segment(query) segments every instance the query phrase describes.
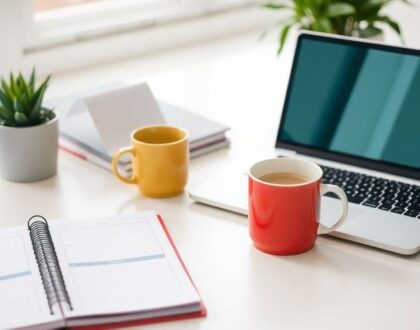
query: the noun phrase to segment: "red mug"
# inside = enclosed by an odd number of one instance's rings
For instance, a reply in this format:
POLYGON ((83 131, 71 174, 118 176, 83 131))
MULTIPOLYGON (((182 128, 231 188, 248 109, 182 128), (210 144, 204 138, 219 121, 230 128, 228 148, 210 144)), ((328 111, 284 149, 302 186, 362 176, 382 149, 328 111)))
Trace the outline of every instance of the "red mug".
POLYGON ((249 225, 250 235, 255 247, 264 252, 277 255, 290 255, 302 253, 311 249, 314 245, 318 235, 332 232, 342 225, 347 215, 348 203, 345 192, 337 186, 321 183, 323 172, 319 166, 309 161, 291 158, 277 158, 258 162, 251 167, 249 174, 249 225), (336 194, 342 202, 342 213, 335 225, 328 227, 319 222, 321 196, 329 192, 336 194), (291 173, 305 177, 305 182, 293 184, 280 184, 263 181, 259 178, 265 175, 278 172, 291 173))

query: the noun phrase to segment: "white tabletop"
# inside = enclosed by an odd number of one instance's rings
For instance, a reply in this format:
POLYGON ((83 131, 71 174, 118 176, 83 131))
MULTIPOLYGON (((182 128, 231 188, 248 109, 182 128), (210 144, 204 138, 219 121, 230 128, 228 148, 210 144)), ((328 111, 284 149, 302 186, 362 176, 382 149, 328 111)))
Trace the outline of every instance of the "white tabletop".
MULTIPOLYGON (((39 183, 23 184, 0 181, 0 227, 7 227, 24 223, 31 214, 42 214, 50 218, 63 218, 112 215, 154 209, 162 215, 208 309, 207 318, 173 322, 142 327, 146 329, 394 329, 420 329, 419 299, 420 295, 420 256, 404 257, 329 237, 319 237, 314 249, 304 254, 286 257, 271 256, 257 251, 251 244, 248 233, 246 217, 193 203, 185 194, 171 199, 150 199, 138 196, 135 187, 122 184, 107 171, 60 151, 57 176, 39 183)), ((50 91, 52 97, 109 83, 118 78, 126 81, 147 80, 158 98, 186 108, 231 126, 231 147, 193 160, 190 165, 190 187, 228 167, 243 170, 252 161, 274 155, 273 147, 287 82, 291 56, 291 47, 278 59, 275 55, 275 45, 269 41, 258 43, 256 33, 214 41, 182 50, 153 55, 120 63, 57 76, 50 91)))

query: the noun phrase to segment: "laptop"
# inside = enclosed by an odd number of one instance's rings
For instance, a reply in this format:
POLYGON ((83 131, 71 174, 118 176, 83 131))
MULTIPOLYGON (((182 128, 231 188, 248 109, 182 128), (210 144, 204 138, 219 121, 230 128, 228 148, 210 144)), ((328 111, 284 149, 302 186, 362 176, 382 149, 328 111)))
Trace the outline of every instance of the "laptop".
MULTIPOLYGON (((277 156, 291 156, 310 160, 320 165, 324 172, 323 182, 337 185, 343 188, 349 199, 349 213, 346 223, 330 235, 401 254, 414 254, 420 250, 420 50, 385 45, 352 38, 305 32, 298 36, 291 72, 275 145, 277 156)), ((190 197, 195 201, 246 215, 248 211, 246 170, 240 168, 234 173, 220 175, 189 190, 190 197)), ((322 197, 321 221, 327 225, 335 220, 340 211, 340 202, 332 196, 322 197)))

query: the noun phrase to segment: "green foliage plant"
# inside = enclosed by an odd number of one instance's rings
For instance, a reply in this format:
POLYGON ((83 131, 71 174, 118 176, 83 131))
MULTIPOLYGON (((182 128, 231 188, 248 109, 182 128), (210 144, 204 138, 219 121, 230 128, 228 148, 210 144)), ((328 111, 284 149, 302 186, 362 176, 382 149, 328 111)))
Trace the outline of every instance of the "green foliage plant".
POLYGON ((51 120, 56 116, 52 109, 49 109, 43 106, 43 99, 50 80, 50 76, 43 80, 40 85, 36 88, 36 76, 35 69, 33 69, 29 79, 25 79, 21 73, 14 76, 12 72, 7 82, 4 78, 0 78, 0 125, 12 127, 25 127, 34 126, 46 123, 51 120))
MULTIPOLYGON (((270 10, 276 10, 287 11, 290 15, 285 19, 280 22, 281 26, 279 38, 279 43, 278 54, 282 51, 290 29, 294 27, 302 29, 327 33, 331 33, 348 36, 355 36, 365 38, 372 37, 382 33, 382 29, 377 25, 380 23, 387 25, 398 34, 402 42, 402 36, 399 24, 391 18, 381 13, 382 9, 387 5, 396 0, 276 0, 263 4, 263 7, 270 10)), ((407 3, 407 0, 398 0, 407 3)))

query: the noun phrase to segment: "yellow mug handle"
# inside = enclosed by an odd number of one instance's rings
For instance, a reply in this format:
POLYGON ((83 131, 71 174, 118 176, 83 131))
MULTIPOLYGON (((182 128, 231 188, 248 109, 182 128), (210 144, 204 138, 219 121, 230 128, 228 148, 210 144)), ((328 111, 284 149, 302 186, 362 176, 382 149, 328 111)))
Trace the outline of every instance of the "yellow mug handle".
POLYGON ((125 183, 131 184, 135 184, 137 183, 137 179, 134 172, 134 168, 132 165, 133 171, 133 173, 131 177, 126 177, 121 175, 118 169, 119 158, 120 159, 122 155, 129 153, 131 154, 133 160, 135 149, 132 147, 126 147, 118 150, 114 155, 112 159, 112 169, 115 176, 121 181, 125 183))

